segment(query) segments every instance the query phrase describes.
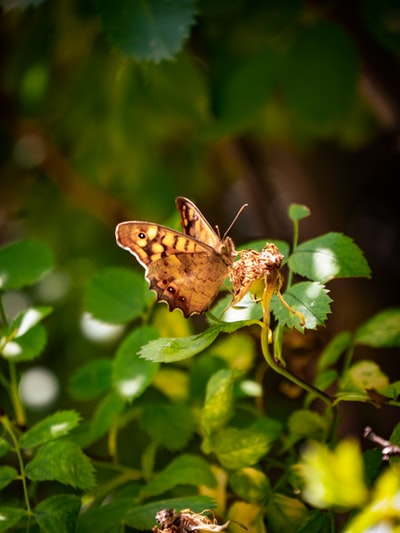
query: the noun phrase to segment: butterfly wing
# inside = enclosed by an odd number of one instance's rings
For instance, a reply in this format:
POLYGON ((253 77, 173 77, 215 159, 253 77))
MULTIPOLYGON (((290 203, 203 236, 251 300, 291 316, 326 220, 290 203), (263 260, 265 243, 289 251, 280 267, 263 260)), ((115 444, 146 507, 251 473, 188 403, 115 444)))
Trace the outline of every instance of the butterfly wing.
POLYGON ((206 312, 216 297, 221 286, 228 275, 228 268, 218 255, 212 250, 211 254, 202 252, 190 253, 179 253, 157 260, 149 265, 147 277, 150 283, 150 288, 156 292, 158 300, 167 302, 170 309, 180 308, 186 318, 193 314, 206 312))
POLYGON ((220 254, 207 244, 164 226, 138 221, 119 223, 116 229, 116 239, 118 245, 133 254, 146 271, 145 277, 150 283, 150 288, 156 292, 158 300, 165 301, 169 306, 170 310, 177 308, 181 309, 186 317, 196 313, 201 313, 207 310, 216 296, 220 287, 228 274, 228 267, 220 254))
POLYGON ((176 205, 180 214, 183 233, 208 245, 216 251, 219 252, 222 244, 220 238, 196 205, 188 199, 183 197, 176 197, 176 205))
POLYGON ((229 237, 223 240, 220 237, 211 226, 196 205, 188 199, 184 197, 176 197, 176 205, 180 214, 183 233, 201 242, 206 244, 213 249, 216 253, 220 255, 222 260, 227 266, 231 266, 235 252, 233 241, 229 237))

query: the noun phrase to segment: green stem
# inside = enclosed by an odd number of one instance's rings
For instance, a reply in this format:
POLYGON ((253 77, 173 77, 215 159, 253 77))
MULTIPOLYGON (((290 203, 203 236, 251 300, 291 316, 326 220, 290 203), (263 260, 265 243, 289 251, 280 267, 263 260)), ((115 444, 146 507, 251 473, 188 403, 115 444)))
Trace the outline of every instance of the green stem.
MULTIPOLYGON (((292 253, 294 252, 297 246, 299 237, 299 223, 296 219, 293 223, 293 234, 292 249, 292 253)), ((292 269, 289 269, 289 271, 286 284, 286 290, 291 287, 292 282, 293 278, 293 273, 292 269)))
POLYGON ((5 311, 2 298, 2 292, 0 292, 0 317, 3 324, 7 326, 8 324, 8 322, 5 311))
POLYGON ((14 432, 11 424, 7 416, 2 416, 0 419, 5 429, 10 436, 14 446, 14 450, 17 456, 23 488, 24 495, 27 512, 30 514, 32 513, 29 498, 26 478, 24 464, 21 452, 17 438, 14 432))
POLYGON ((297 376, 296 376, 277 363, 275 359, 271 355, 268 346, 268 328, 262 323, 261 334, 261 346, 264 357, 271 368, 275 371, 300 387, 305 390, 314 395, 330 407, 332 406, 332 399, 321 390, 306 382, 297 376))
POLYGON ((93 504, 93 502, 100 499, 101 500, 110 493, 117 488, 131 481, 138 481, 138 476, 136 471, 132 469, 127 469, 127 470, 106 483, 105 483, 99 487, 94 491, 85 495, 83 502, 85 506, 88 505, 93 504))
POLYGON ((344 375, 346 373, 350 366, 353 358, 354 350, 354 346, 353 342, 352 342, 347 350, 345 355, 343 368, 342 371, 342 375, 344 375))
POLYGON ((112 460, 113 463, 118 463, 118 455, 117 442, 118 428, 117 424, 113 424, 110 429, 109 433, 108 434, 108 451, 109 455, 112 460))
POLYGON ((18 380, 15 362, 9 361, 10 377, 10 393, 11 401, 13 405, 17 424, 18 426, 22 427, 26 425, 26 417, 24 408, 19 394, 18 387, 18 380))
MULTIPOLYGON (((10 384, 3 375, 0 375, 0 383, 5 387, 9 394, 14 409, 17 425, 23 427, 26 423, 26 418, 24 408, 19 395, 18 388, 18 379, 17 375, 16 366, 12 361, 9 361, 10 384)), ((0 290, 0 317, 2 322, 7 328, 8 322, 3 303, 2 297, 2 293, 0 290)), ((5 344, 12 339, 13 334, 10 339, 6 339, 4 343, 5 344)))

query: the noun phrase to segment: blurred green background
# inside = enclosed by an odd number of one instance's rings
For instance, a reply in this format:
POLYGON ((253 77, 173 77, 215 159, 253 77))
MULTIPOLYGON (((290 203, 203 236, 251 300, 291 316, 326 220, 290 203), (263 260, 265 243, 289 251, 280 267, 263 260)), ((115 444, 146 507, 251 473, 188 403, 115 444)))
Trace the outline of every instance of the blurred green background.
MULTIPOLYGON (((117 222, 133 219, 176 224, 174 197, 184 195, 196 202, 212 225, 218 224, 223 233, 244 201, 250 204, 230 233, 238 246, 254 239, 292 239, 286 208, 293 202, 308 204, 313 215, 301 224, 301 241, 328 231, 346 232, 364 251, 373 271, 373 280, 340 280, 330 285, 334 309, 324 339, 341 329, 353 329, 378 309, 399 304, 400 262, 399 218, 400 1, 287 1, 209 0, 149 1, 2 0, 0 20, 0 244, 32 235, 46 241, 54 251, 57 267, 52 282, 29 296, 36 302, 48 302, 56 307, 48 328, 50 337, 43 364, 63 369, 66 381, 78 362, 110 353, 110 344, 95 344, 82 335, 79 324, 83 308, 82 293, 89 280, 103 267, 125 264, 142 272, 131 256, 115 245, 114 230, 117 222)), ((390 352, 385 352, 380 365, 391 374, 390 352)))

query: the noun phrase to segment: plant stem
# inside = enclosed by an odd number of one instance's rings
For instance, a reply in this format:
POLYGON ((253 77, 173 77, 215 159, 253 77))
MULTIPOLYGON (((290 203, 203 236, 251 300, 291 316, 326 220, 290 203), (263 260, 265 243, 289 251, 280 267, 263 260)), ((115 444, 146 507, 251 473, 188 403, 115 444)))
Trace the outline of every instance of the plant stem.
POLYGON ((15 362, 9 361, 10 377, 10 395, 11 399, 14 409, 16 420, 17 425, 21 427, 26 426, 26 417, 24 408, 19 394, 18 387, 18 383, 16 367, 15 362))
POLYGON ((300 387, 316 396, 328 406, 331 407, 332 405, 332 399, 322 391, 318 389, 312 385, 304 381, 287 370, 283 367, 279 365, 271 355, 268 346, 268 328, 265 324, 260 322, 261 328, 261 346, 264 357, 267 362, 271 368, 275 371, 300 387))
MULTIPOLYGON (((297 246, 299 237, 299 223, 296 219, 293 223, 293 234, 292 249, 292 253, 294 252, 297 246)), ((289 269, 289 271, 286 284, 286 290, 291 287, 293 277, 293 273, 292 269, 289 269)))
POLYGON ((4 325, 8 325, 8 322, 4 307, 2 297, 2 295, 3 294, 0 290, 0 316, 1 320, 4 325))
POLYGON ((352 342, 346 351, 342 373, 344 375, 350 367, 353 358, 354 352, 354 342, 352 342))
MULTIPOLYGON (((26 423, 26 418, 24 408, 21 401, 18 390, 18 381, 15 362, 9 361, 9 365, 10 383, 7 382, 6 378, 2 375, 0 375, 0 383, 8 390, 12 404, 14 409, 16 421, 18 426, 24 426, 26 423)), ((8 322, 3 303, 2 297, 2 293, 0 290, 0 318, 2 322, 7 328, 8 322)), ((5 338, 4 345, 8 342, 9 338, 5 338)))
POLYGON ((97 488, 92 492, 85 495, 84 500, 84 505, 91 505, 94 501, 103 499, 107 495, 117 488, 131 481, 136 481, 138 477, 135 470, 131 469, 126 469, 126 470, 106 483, 105 483, 97 488))
POLYGON ((23 459, 21 454, 21 450, 17 439, 7 415, 0 417, 0 419, 5 429, 10 436, 14 446, 14 450, 17 456, 19 465, 21 478, 22 482, 25 501, 27 511, 30 515, 32 513, 29 498, 27 484, 23 459))

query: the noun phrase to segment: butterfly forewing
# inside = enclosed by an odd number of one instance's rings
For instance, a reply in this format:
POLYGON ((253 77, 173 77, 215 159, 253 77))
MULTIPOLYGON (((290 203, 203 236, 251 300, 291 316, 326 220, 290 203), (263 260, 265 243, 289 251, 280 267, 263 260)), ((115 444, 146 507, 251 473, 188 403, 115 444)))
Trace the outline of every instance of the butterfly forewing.
POLYGON ((204 216, 194 203, 183 197, 176 197, 176 205, 180 214, 183 233, 208 245, 216 251, 219 251, 222 243, 220 238, 204 216))
POLYGON ((140 221, 118 223, 116 230, 116 238, 118 245, 132 253, 147 270, 148 265, 162 258, 178 253, 194 253, 203 251, 209 247, 181 233, 164 226, 140 221))

